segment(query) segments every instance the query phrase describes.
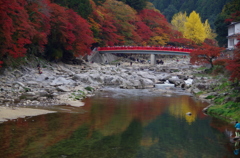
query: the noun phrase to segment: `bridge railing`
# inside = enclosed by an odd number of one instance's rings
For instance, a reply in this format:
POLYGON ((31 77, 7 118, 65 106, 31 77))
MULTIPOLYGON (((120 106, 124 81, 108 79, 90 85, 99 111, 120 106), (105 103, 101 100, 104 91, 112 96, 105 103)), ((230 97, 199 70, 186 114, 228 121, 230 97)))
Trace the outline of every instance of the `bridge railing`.
POLYGON ((97 47, 98 51, 119 50, 144 50, 142 51, 146 50, 161 51, 172 51, 187 52, 192 52, 193 50, 193 49, 178 47, 164 47, 148 46, 113 46, 109 47, 99 47, 98 48, 97 47))

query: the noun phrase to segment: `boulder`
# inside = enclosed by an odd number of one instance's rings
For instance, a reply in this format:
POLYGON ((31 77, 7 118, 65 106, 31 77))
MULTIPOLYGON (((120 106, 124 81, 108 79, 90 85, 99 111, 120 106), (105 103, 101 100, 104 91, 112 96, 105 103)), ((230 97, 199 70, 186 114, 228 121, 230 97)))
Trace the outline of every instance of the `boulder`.
POLYGON ((72 90, 66 86, 62 85, 63 86, 58 86, 56 89, 61 92, 70 92, 72 90))
POLYGON ((57 86, 64 85, 73 84, 75 81, 61 77, 58 78, 52 81, 50 85, 53 86, 57 86))
POLYGON ((186 83, 183 81, 185 80, 174 78, 170 78, 168 79, 169 83, 170 83, 174 84, 176 87, 186 83))

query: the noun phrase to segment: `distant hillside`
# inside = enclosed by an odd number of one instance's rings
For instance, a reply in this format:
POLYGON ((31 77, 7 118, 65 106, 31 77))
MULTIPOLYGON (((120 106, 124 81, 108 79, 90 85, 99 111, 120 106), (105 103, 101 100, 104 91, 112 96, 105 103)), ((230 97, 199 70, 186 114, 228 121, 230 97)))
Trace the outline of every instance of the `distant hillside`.
POLYGON ((202 23, 203 22, 207 19, 208 19, 211 26, 214 27, 213 24, 218 14, 221 13, 223 6, 227 3, 233 1, 231 0, 149 0, 150 2, 154 4, 157 9, 160 10, 163 15, 165 15, 165 16, 169 22, 171 21, 172 17, 175 13, 181 12, 185 12, 186 11, 188 15, 194 10, 198 13, 199 13, 202 19, 202 23))

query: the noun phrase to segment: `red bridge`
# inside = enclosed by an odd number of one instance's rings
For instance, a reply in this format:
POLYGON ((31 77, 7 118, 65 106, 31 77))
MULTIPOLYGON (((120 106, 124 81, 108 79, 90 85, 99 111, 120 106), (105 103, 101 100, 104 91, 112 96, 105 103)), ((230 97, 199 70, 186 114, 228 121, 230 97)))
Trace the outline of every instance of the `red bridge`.
POLYGON ((173 55, 188 55, 194 50, 192 49, 185 48, 179 47, 164 47, 146 46, 113 46, 111 47, 98 47, 97 50, 100 53, 117 53, 134 54, 156 54, 173 55))

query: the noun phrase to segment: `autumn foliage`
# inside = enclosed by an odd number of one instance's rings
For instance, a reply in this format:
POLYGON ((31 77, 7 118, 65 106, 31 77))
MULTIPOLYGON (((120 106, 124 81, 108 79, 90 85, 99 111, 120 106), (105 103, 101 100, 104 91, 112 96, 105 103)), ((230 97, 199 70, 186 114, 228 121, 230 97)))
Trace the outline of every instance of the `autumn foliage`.
POLYGON ((51 17, 50 21, 51 31, 49 37, 49 47, 54 48, 62 53, 51 55, 53 56, 62 57, 63 53, 66 51, 72 51, 74 56, 78 56, 82 55, 83 56, 86 54, 90 53, 90 47, 93 42, 94 42, 92 34, 92 31, 90 30, 90 26, 85 19, 84 19, 79 15, 71 9, 67 9, 56 4, 52 3, 50 6, 52 9, 51 17))
POLYGON ((215 41, 208 39, 210 40, 205 40, 205 41, 201 46, 197 46, 197 47, 191 54, 191 63, 196 64, 200 64, 207 63, 211 65, 211 69, 213 67, 213 63, 214 59, 216 59, 220 54, 223 49, 223 48, 217 46, 215 41))
POLYGON ((240 79, 240 34, 237 39, 238 39, 239 42, 238 42, 236 46, 236 50, 234 52, 234 56, 232 60, 229 60, 229 61, 226 68, 231 72, 230 80, 234 81, 238 81, 239 83, 240 79))
POLYGON ((25 4, 26 6, 26 1, 22 0, 18 2, 16 0, 8 1, 4 0, 0 0, 0 17, 1 15, 0 22, 0 53, 1 51, 0 58, 1 58, 6 55, 9 55, 15 58, 19 57, 24 56, 27 50, 24 45, 30 44, 31 40, 34 35, 34 29, 30 20, 29 21, 29 16, 27 12, 24 8, 25 4))
MULTIPOLYGON (((189 39, 181 32, 173 29, 172 25, 168 23, 164 15, 154 8, 150 9, 149 7, 138 9, 133 7, 124 1, 110 0, 105 0, 100 3, 94 3, 100 1, 92 0, 85 0, 85 6, 82 2, 51 0, 0 0, 0 66, 10 57, 16 58, 25 56, 27 54, 34 54, 39 56, 43 56, 50 60, 59 59, 65 59, 69 56, 81 57, 91 53, 91 47, 92 43, 97 43, 101 46, 128 45, 142 46, 140 45, 161 46, 172 43, 178 46, 183 46, 192 47, 195 43, 193 40, 189 39)), ((212 60, 219 55, 220 48, 204 43, 202 46, 197 48, 192 57, 192 62, 201 62, 206 61, 212 63, 212 60)))
POLYGON ((41 0, 37 1, 29 0, 13 0, 9 1, 5 0, 0 0, 0 39, 1 43, 0 50, 0 65, 9 57, 17 58, 25 56, 28 53, 45 56, 49 59, 62 58, 65 56, 70 54, 74 56, 83 56, 90 53, 91 44, 95 42, 99 43, 102 46, 125 45, 164 45, 171 40, 177 42, 179 38, 182 41, 186 41, 181 43, 182 44, 189 43, 181 36, 175 36, 171 27, 164 16, 157 10, 143 8, 136 10, 122 1, 110 0, 103 1, 102 4, 95 4, 95 1, 89 0, 86 10, 87 10, 89 15, 85 14, 83 19, 78 9, 83 7, 81 3, 72 4, 72 2, 68 1, 61 2, 59 1, 41 0))

